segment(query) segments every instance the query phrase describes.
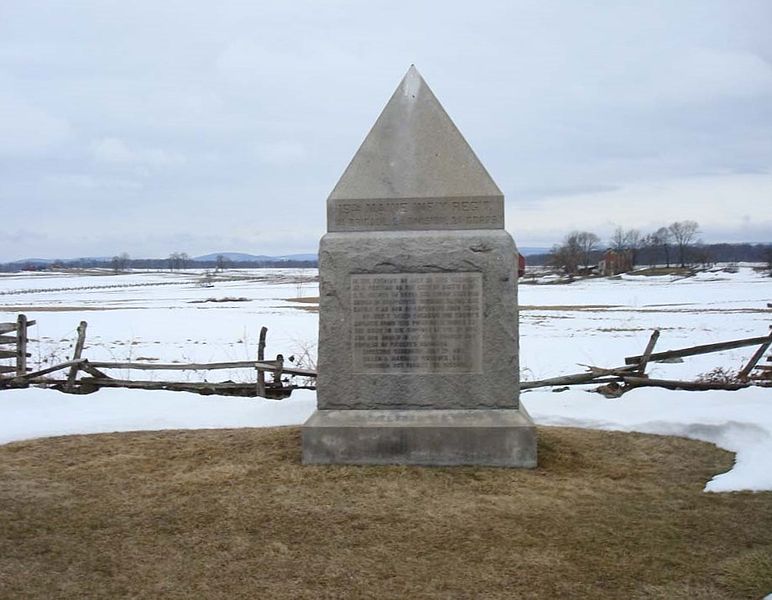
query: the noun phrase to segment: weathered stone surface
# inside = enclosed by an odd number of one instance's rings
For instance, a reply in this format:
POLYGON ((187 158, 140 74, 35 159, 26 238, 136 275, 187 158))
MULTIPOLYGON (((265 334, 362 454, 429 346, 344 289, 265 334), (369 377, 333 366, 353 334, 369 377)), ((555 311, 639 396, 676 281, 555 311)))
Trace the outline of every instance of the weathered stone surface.
POLYGON ((318 410, 303 427, 303 462, 307 464, 401 464, 424 465, 471 465, 532 468, 536 466, 536 436, 534 427, 526 412, 514 410, 318 410))
POLYGON ((317 387, 318 409, 303 427, 303 461, 315 463, 536 466, 536 430, 519 403, 519 375, 516 250, 513 240, 504 229, 503 195, 415 69, 411 67, 328 199, 328 231, 320 243, 320 319, 317 387))
POLYGON ((353 372, 359 374, 473 374, 482 372, 482 274, 477 272, 408 273, 351 274, 351 292, 353 372))
POLYGON ((438 198, 354 199, 333 199, 328 202, 327 213, 328 231, 428 230, 477 229, 499 229, 503 227, 504 218, 503 197, 468 196, 461 198, 438 198))
POLYGON ((320 247, 320 319, 318 377, 318 405, 320 409, 413 408, 517 408, 519 386, 517 296, 514 243, 506 231, 459 231, 451 233, 429 232, 336 233, 324 235, 320 247), (355 354, 355 333, 357 318, 352 309, 352 283, 360 274, 379 275, 451 274, 479 278, 483 292, 481 296, 482 320, 479 326, 482 339, 478 346, 476 336, 470 336, 476 347, 468 349, 475 354, 466 363, 468 368, 437 368, 433 373, 423 362, 421 368, 358 372, 355 354))
POLYGON ((328 198, 328 231, 386 230, 403 229, 494 229, 504 227, 503 195, 416 69, 412 65, 328 198))

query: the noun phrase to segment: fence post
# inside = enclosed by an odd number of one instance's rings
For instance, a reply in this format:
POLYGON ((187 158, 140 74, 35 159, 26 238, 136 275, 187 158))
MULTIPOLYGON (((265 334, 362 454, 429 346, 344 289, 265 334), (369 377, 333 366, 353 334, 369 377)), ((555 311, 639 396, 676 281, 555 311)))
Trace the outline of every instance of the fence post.
POLYGON ((20 314, 17 319, 16 335, 17 339, 16 348, 17 352, 16 361, 16 376, 24 376, 27 372, 27 330, 28 324, 26 315, 20 314))
MULTIPOLYGON (((77 329, 78 336, 75 347, 72 360, 76 361, 80 359, 84 347, 87 324, 87 321, 81 321, 77 329)), ((65 391, 71 391, 75 382, 79 368, 79 364, 75 364, 70 369, 65 387, 65 391)))
MULTIPOLYGON (((262 362, 264 359, 264 355, 266 340, 267 328, 263 326, 260 332, 257 357, 258 362, 262 362)), ((258 397, 265 397, 265 373, 263 369, 257 368, 257 381, 256 392, 258 397)))
POLYGON ((660 335, 660 331, 655 329, 651 336, 639 363, 638 371, 642 377, 645 373, 645 371, 651 355, 660 335))
POLYGON ((283 387, 281 379, 283 368, 284 358, 282 354, 278 354, 276 358, 276 368, 273 372, 273 384, 280 388, 283 387))
POLYGON ((738 379, 744 379, 748 377, 750 373, 755 367, 766 351, 772 343, 772 334, 770 334, 769 340, 759 346, 757 350, 742 370, 738 374, 738 379))

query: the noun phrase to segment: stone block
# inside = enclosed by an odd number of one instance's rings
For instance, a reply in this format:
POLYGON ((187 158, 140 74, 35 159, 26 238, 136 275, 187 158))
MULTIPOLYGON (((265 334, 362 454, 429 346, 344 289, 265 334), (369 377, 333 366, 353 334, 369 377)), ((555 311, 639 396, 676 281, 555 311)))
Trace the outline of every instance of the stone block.
POLYGON ((308 464, 387 464, 452 466, 467 465, 532 468, 536 466, 536 433, 530 418, 522 408, 518 410, 495 409, 489 410, 317 410, 303 427, 303 463, 308 464))
POLYGON ((318 378, 318 407, 324 409, 399 408, 403 409, 518 408, 518 329, 515 245, 506 231, 471 231, 433 232, 328 233, 320 244, 320 315, 318 378))

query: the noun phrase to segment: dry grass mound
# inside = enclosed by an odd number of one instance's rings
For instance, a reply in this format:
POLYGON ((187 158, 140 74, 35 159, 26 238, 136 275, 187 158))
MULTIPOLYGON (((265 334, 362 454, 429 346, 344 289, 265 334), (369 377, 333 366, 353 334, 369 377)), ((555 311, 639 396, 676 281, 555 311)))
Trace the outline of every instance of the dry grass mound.
POLYGON ((0 596, 6 598, 758 598, 772 591, 772 493, 707 494, 701 491, 708 478, 731 467, 732 455, 707 444, 665 437, 554 428, 540 429, 540 467, 532 471, 472 468, 354 467, 304 467, 299 464, 299 429, 283 428, 74 436, 0 446, 0 596))

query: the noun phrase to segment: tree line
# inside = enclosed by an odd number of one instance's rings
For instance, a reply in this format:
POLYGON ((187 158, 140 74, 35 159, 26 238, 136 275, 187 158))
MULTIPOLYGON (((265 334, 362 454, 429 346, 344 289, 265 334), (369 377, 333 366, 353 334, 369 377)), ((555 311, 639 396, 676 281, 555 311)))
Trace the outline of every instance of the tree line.
MULTIPOLYGON (((645 234, 638 229, 617 227, 605 244, 597 234, 587 231, 573 231, 547 253, 527 256, 528 264, 535 266, 551 265, 571 275, 589 271, 596 267, 608 250, 612 251, 616 257, 622 257, 626 271, 640 265, 685 266, 689 264, 708 264, 716 262, 766 262, 772 271, 772 244, 729 243, 703 244, 699 239, 699 226, 696 221, 687 220, 672 223, 645 234)), ((133 269, 169 270, 202 269, 223 270, 227 268, 315 268, 319 264, 314 260, 253 260, 233 262, 223 255, 218 255, 212 260, 196 260, 184 252, 173 252, 167 258, 133 259, 124 251, 110 259, 85 259, 0 263, 0 272, 17 272, 23 270, 98 268, 108 267, 117 273, 133 269)))
POLYGON ((591 271, 603 260, 614 261, 617 272, 629 270, 641 264, 685 267, 692 264, 709 264, 715 262, 732 262, 743 261, 772 263, 772 244, 703 244, 699 238, 699 224, 694 220, 675 221, 648 233, 642 233, 639 229, 617 227, 605 245, 597 234, 587 231, 574 231, 568 234, 560 244, 556 244, 548 254, 527 257, 530 265, 551 265, 570 275, 591 271))
POLYGON ((0 263, 0 272, 11 272, 68 269, 109 268, 116 272, 124 272, 132 269, 177 271, 188 269, 211 269, 215 271, 220 271, 229 268, 315 268, 319 264, 314 260, 249 260, 234 262, 219 254, 214 260, 195 260, 186 253, 171 253, 168 258, 152 259, 132 259, 129 254, 124 252, 114 256, 110 259, 84 259, 64 260, 0 263))

